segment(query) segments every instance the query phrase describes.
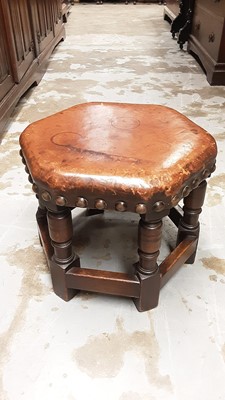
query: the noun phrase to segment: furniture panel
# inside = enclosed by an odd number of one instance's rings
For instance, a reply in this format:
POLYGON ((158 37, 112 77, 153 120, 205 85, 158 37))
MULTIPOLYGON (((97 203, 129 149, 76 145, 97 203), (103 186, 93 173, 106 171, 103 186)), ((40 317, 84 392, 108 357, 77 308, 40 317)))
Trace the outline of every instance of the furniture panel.
POLYGON ((215 15, 224 16, 225 16, 225 1, 223 0, 199 0, 198 3, 200 5, 204 6, 208 11, 212 11, 215 15))
POLYGON ((18 83, 21 79, 32 63, 35 57, 34 52, 33 40, 31 30, 31 26, 29 18, 28 7, 27 0, 11 0, 2 2, 2 7, 7 28, 7 39, 10 44, 9 51, 11 62, 13 76, 14 80, 18 83))
POLYGON ((58 31, 61 27, 63 15, 62 14, 62 1, 60 0, 56 1, 52 0, 52 16, 53 20, 54 34, 56 35, 58 31))
POLYGON ((193 21, 192 28, 192 33, 195 37, 201 44, 204 48, 215 61, 219 61, 221 54, 220 50, 221 44, 221 38, 223 37, 224 25, 224 18, 213 14, 209 12, 204 8, 196 5, 193 21))
POLYGON ((34 0, 31 7, 31 11, 33 22, 33 28, 35 40, 36 55, 39 55, 45 48, 54 38, 53 24, 52 11, 52 2, 50 1, 46 2, 45 0, 34 0))
MULTIPOLYGON (((0 101, 3 99, 7 92, 11 89, 14 84, 10 68, 10 65, 7 53, 7 45, 5 27, 3 23, 1 23, 0 26, 0 60, 1 60, 0 65, 0 101)), ((3 15, 1 5, 0 3, 0 21, 3 21, 3 15)))

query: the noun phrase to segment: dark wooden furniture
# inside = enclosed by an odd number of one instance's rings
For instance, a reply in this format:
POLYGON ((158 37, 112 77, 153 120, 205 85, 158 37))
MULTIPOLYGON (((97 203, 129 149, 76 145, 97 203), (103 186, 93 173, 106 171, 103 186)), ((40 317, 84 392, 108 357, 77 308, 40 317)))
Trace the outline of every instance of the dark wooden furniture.
POLYGON ((90 103, 78 105, 32 124, 21 134, 20 141, 22 158, 39 202, 37 217, 40 235, 50 269, 55 293, 65 300, 69 300, 79 290, 91 291, 132 297, 139 311, 145 311, 157 306, 160 288, 183 263, 194 263, 199 233, 199 216, 204 199, 207 178, 215 168, 216 144, 212 136, 175 110, 163 106, 108 103, 90 103), (80 258, 73 252, 72 242, 73 230, 71 212, 74 207, 88 208, 91 214, 105 210, 114 210, 119 213, 129 211, 140 215, 138 238, 138 256, 134 271, 129 273, 102 271, 80 267, 80 258), (165 260, 158 267, 157 260, 159 254, 162 231, 162 219, 168 215, 178 228, 177 246, 165 260), (184 198, 183 213, 179 213, 176 206, 184 198))
POLYGON ((196 56, 206 73, 208 82, 212 85, 225 85, 225 4, 224 0, 179 0, 180 10, 178 14, 177 8, 178 2, 171 0, 164 9, 164 19, 169 20, 171 22, 171 32, 174 39, 177 35, 177 41, 181 49, 182 49, 185 42, 189 42, 187 48, 189 52, 196 56))
POLYGON ((74 2, 69 0, 63 0, 62 3, 62 8, 63 22, 67 22, 68 16, 70 12, 71 5, 74 5, 74 2))
POLYGON ((178 15, 180 11, 180 6, 179 8, 180 1, 178 0, 167 0, 166 5, 164 8, 164 19, 170 21, 168 22, 172 22, 178 15))
POLYGON ((195 0, 192 28, 191 34, 188 41, 188 51, 195 54, 200 61, 206 72, 208 82, 212 85, 225 85, 225 0, 195 0))
POLYGON ((18 101, 22 95, 33 83, 37 84, 41 78, 47 65, 48 58, 59 41, 63 39, 65 35, 64 26, 62 22, 62 0, 0 0, 0 104, 0 133, 18 101))
POLYGON ((172 37, 175 38, 177 34, 177 42, 182 50, 184 43, 188 40, 191 30, 193 10, 194 4, 194 0, 181 0, 176 2, 174 1, 169 2, 169 5, 164 8, 164 19, 171 21, 171 29, 172 37), (173 10, 175 13, 174 15, 173 10))

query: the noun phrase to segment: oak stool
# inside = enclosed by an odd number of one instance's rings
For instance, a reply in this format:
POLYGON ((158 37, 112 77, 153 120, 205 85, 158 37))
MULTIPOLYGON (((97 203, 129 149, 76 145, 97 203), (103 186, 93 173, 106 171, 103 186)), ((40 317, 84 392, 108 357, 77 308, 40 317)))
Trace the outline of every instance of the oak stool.
POLYGON ((47 259, 51 274, 54 292, 67 302, 80 290, 132 297, 139 311, 145 311, 157 307, 160 289, 183 263, 194 263, 199 234, 199 215, 203 205, 206 187, 206 180, 215 169, 215 161, 217 150, 215 141, 211 135, 177 111, 165 106, 110 103, 89 103, 77 105, 29 125, 21 135, 20 140, 22 159, 39 202, 37 217, 40 237, 47 259), (80 260, 73 250, 72 242, 73 232, 71 210, 76 207, 86 208, 92 213, 110 210, 120 213, 128 211, 139 214, 138 243, 137 262, 129 274, 91 269, 80 267, 80 260), (165 216, 169 217, 178 228, 176 247, 159 266, 157 263, 161 242, 162 220, 165 216), (183 209, 177 204, 184 198, 183 209))

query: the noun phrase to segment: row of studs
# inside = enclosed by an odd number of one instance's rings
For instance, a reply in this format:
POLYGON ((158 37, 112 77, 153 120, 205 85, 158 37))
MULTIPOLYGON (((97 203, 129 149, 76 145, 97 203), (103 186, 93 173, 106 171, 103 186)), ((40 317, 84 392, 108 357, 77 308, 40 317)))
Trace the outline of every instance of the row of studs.
MULTIPOLYGON (((202 179, 200 178, 195 178, 189 186, 185 186, 180 194, 173 196, 171 200, 171 205, 173 206, 177 205, 182 198, 187 197, 194 188, 198 187, 201 181, 209 176, 211 172, 205 169, 201 175, 202 179)), ((77 197, 75 204, 76 207, 84 208, 88 208, 88 202, 86 198, 82 197, 77 197)), ((97 209, 102 210, 107 209, 107 202, 103 199, 96 199, 94 206, 97 209)), ((152 208, 154 212, 160 212, 164 210, 166 206, 163 201, 157 201, 152 208)), ((146 214, 147 208, 144 203, 138 203, 135 208, 135 212, 139 214, 146 214)), ((123 201, 119 201, 115 203, 115 209, 118 211, 123 212, 127 210, 127 204, 123 201)), ((66 198, 62 196, 57 196, 55 200, 56 205, 61 206, 66 206, 67 202, 66 198)), ((47 202, 52 200, 51 194, 47 191, 43 191, 41 194, 42 199, 47 202)), ((33 184, 33 190, 36 194, 39 191, 37 185, 33 184)))
MULTIPOLYGON (((195 178, 190 184, 189 186, 185 186, 180 194, 173 196, 171 200, 171 205, 174 206, 178 204, 181 199, 188 196, 192 190, 198 187, 201 181, 207 178, 214 172, 216 168, 215 162, 209 171, 209 169, 204 169, 201 174, 199 178, 195 178)), ((33 184, 32 188, 35 193, 38 193, 38 187, 34 184, 28 169, 24 158, 21 150, 20 153, 22 160, 25 165, 25 170, 28 174, 28 180, 33 184)), ((88 201, 82 197, 78 197, 75 203, 76 207, 84 208, 88 208, 88 201)), ((162 201, 157 201, 153 206, 153 211, 158 212, 162 212, 165 208, 165 203, 162 201)), ((138 203, 135 208, 135 212, 139 214, 146 214, 147 210, 146 205, 142 203, 138 203)), ((127 210, 127 204, 123 201, 118 201, 115 205, 115 210, 123 212, 127 210)), ((95 208, 100 209, 98 210, 103 210, 107 208, 106 202, 102 199, 97 199, 95 203, 95 208)), ((66 198, 62 196, 57 196, 56 201, 56 205, 61 206, 66 206, 67 202, 66 198)), ((50 193, 44 190, 41 195, 42 199, 47 202, 52 200, 50 193)))
MULTIPOLYGON (((82 197, 77 197, 75 202, 75 206, 81 208, 88 208, 88 202, 86 198, 82 197)), ((107 209, 107 204, 105 200, 101 199, 96 199, 95 204, 94 202, 94 207, 99 210, 103 210, 107 209)), ((115 204, 115 210, 118 211, 122 212, 127 211, 127 203, 123 201, 117 201, 115 204)), ((147 210, 147 208, 145 204, 141 203, 138 203, 135 208, 135 212, 139 214, 146 214, 147 210)), ((61 206, 66 206, 67 202, 66 198, 62 196, 57 196, 55 200, 56 205, 61 206)), ((49 192, 45 191, 44 190, 41 194, 42 199, 47 202, 51 200, 51 196, 49 192)), ((33 185, 33 189, 36 193, 37 188, 36 185, 33 185)))
MULTIPOLYGON (((32 185, 32 189, 37 195, 39 191, 37 185, 33 183, 32 178, 30 174, 21 150, 20 151, 20 155, 25 166, 25 171, 27 172, 29 181, 32 185)), ((75 204, 76 207, 84 208, 88 208, 88 200, 82 197, 77 197, 75 204)), ((115 211, 125 212, 127 209, 127 204, 123 201, 117 201, 115 204, 115 211)), ((146 205, 142 203, 138 203, 135 208, 135 212, 141 215, 146 214, 147 210, 146 205)), ((103 210, 107 208, 107 203, 102 199, 97 199, 95 202, 95 209, 103 210)), ((162 201, 157 201, 153 206, 153 211, 158 212, 165 210, 165 203, 162 201)), ((62 196, 57 196, 55 201, 56 205, 61 206, 66 206, 67 202, 66 198, 62 196)), ((52 200, 51 194, 47 191, 43 191, 41 194, 42 199, 47 202, 52 200)))
MULTIPOLYGON (((84 208, 88 208, 88 200, 83 197, 77 197, 75 204, 76 207, 84 208)), ((37 195, 39 191, 37 185, 33 183, 33 181, 25 162, 24 158, 22 156, 23 162, 25 165, 25 170, 28 174, 28 179, 29 181, 32 185, 32 189, 37 195)), ((94 205, 96 209, 102 210, 107 209, 107 203, 102 199, 97 199, 94 205)), ((147 210, 147 209, 146 205, 142 203, 138 203, 135 208, 135 212, 139 214, 146 214, 147 210)), ((116 211, 118 211, 123 212, 127 210, 127 204, 123 201, 120 201, 116 202, 115 207, 116 211)), ((62 196, 57 196, 55 200, 56 205, 61 206, 66 206, 67 202, 66 198, 62 196)), ((158 212, 163 210, 165 208, 165 204, 161 201, 155 203, 153 207, 154 211, 158 212)), ((43 191, 41 194, 42 199, 46 202, 48 202, 52 200, 52 196, 51 195, 48 191, 43 191)))
POLYGON ((174 206, 178 204, 181 199, 188 196, 193 189, 197 188, 202 181, 210 176, 212 172, 214 172, 216 168, 216 165, 214 164, 211 169, 212 170, 206 169, 204 169, 200 175, 199 178, 195 178, 190 184, 185 186, 181 192, 172 197, 171 202, 172 206, 174 206))
MULTIPOLYGON (((27 172, 29 181, 32 185, 32 189, 37 195, 39 191, 37 185, 33 183, 32 178, 30 174, 21 150, 20 151, 20 155, 25 166, 25 171, 27 172)), ((88 208, 88 200, 83 197, 77 197, 75 204, 76 207, 83 208, 88 208)), ((127 204, 123 201, 117 201, 115 204, 115 211, 125 212, 127 209, 127 204)), ((107 208, 107 203, 102 199, 97 199, 95 202, 95 209, 103 210, 107 208)), ((138 203, 135 208, 135 212, 139 214, 146 214, 147 210, 146 205, 142 203, 138 203)), ((158 212, 163 211, 165 207, 165 203, 161 201, 157 201, 153 206, 154 211, 158 212)), ((62 196, 57 196, 55 200, 56 205, 61 206, 66 206, 67 202, 66 198, 62 196)), ((51 194, 47 191, 43 191, 41 194, 42 199, 46 202, 53 200, 51 194)))
MULTIPOLYGON (((86 198, 82 197, 77 197, 75 204, 76 207, 84 208, 88 208, 88 202, 86 198)), ((101 199, 96 199, 95 204, 94 202, 94 207, 99 210, 103 210, 107 209, 107 204, 105 200, 101 199)), ((115 203, 115 207, 116 211, 118 211, 122 212, 127 211, 127 203, 123 201, 118 201, 115 203)), ((147 210, 146 204, 142 203, 138 203, 135 208, 135 212, 139 214, 146 214, 147 210)), ((162 201, 157 201, 153 206, 153 211, 158 212, 162 212, 165 208, 165 203, 162 201)), ((56 205, 61 206, 66 206, 67 202, 65 197, 61 196, 57 196, 55 200, 56 205)), ((51 200, 51 196, 49 192, 45 191, 44 190, 41 194, 42 199, 47 202, 51 200)), ((36 185, 33 185, 33 189, 36 193, 37 188, 36 185)))

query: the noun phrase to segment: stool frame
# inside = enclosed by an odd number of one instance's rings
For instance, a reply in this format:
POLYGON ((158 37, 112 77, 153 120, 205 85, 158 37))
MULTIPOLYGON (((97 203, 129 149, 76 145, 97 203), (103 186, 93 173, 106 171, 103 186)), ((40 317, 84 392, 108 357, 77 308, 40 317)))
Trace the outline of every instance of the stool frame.
MULTIPOLYGON (((183 211, 179 205, 170 209, 168 216, 178 228, 177 239, 177 244, 175 248, 159 266, 157 262, 161 242, 162 226, 162 217, 155 220, 146 220, 146 215, 140 215, 140 219, 138 231, 138 247, 139 261, 135 264, 133 273, 112 272, 81 267, 79 258, 75 253, 72 243, 73 232, 71 208, 67 207, 46 207, 43 201, 39 199, 39 207, 36 215, 41 243, 43 247, 51 274, 54 292, 66 302, 77 294, 79 290, 129 297, 133 299, 138 311, 146 311, 154 308, 158 305, 160 289, 184 263, 190 264, 194 263, 199 235, 199 215, 202 209, 207 184, 205 180, 185 197, 183 211)), ((91 209, 89 214, 94 215, 100 211, 91 209)))

